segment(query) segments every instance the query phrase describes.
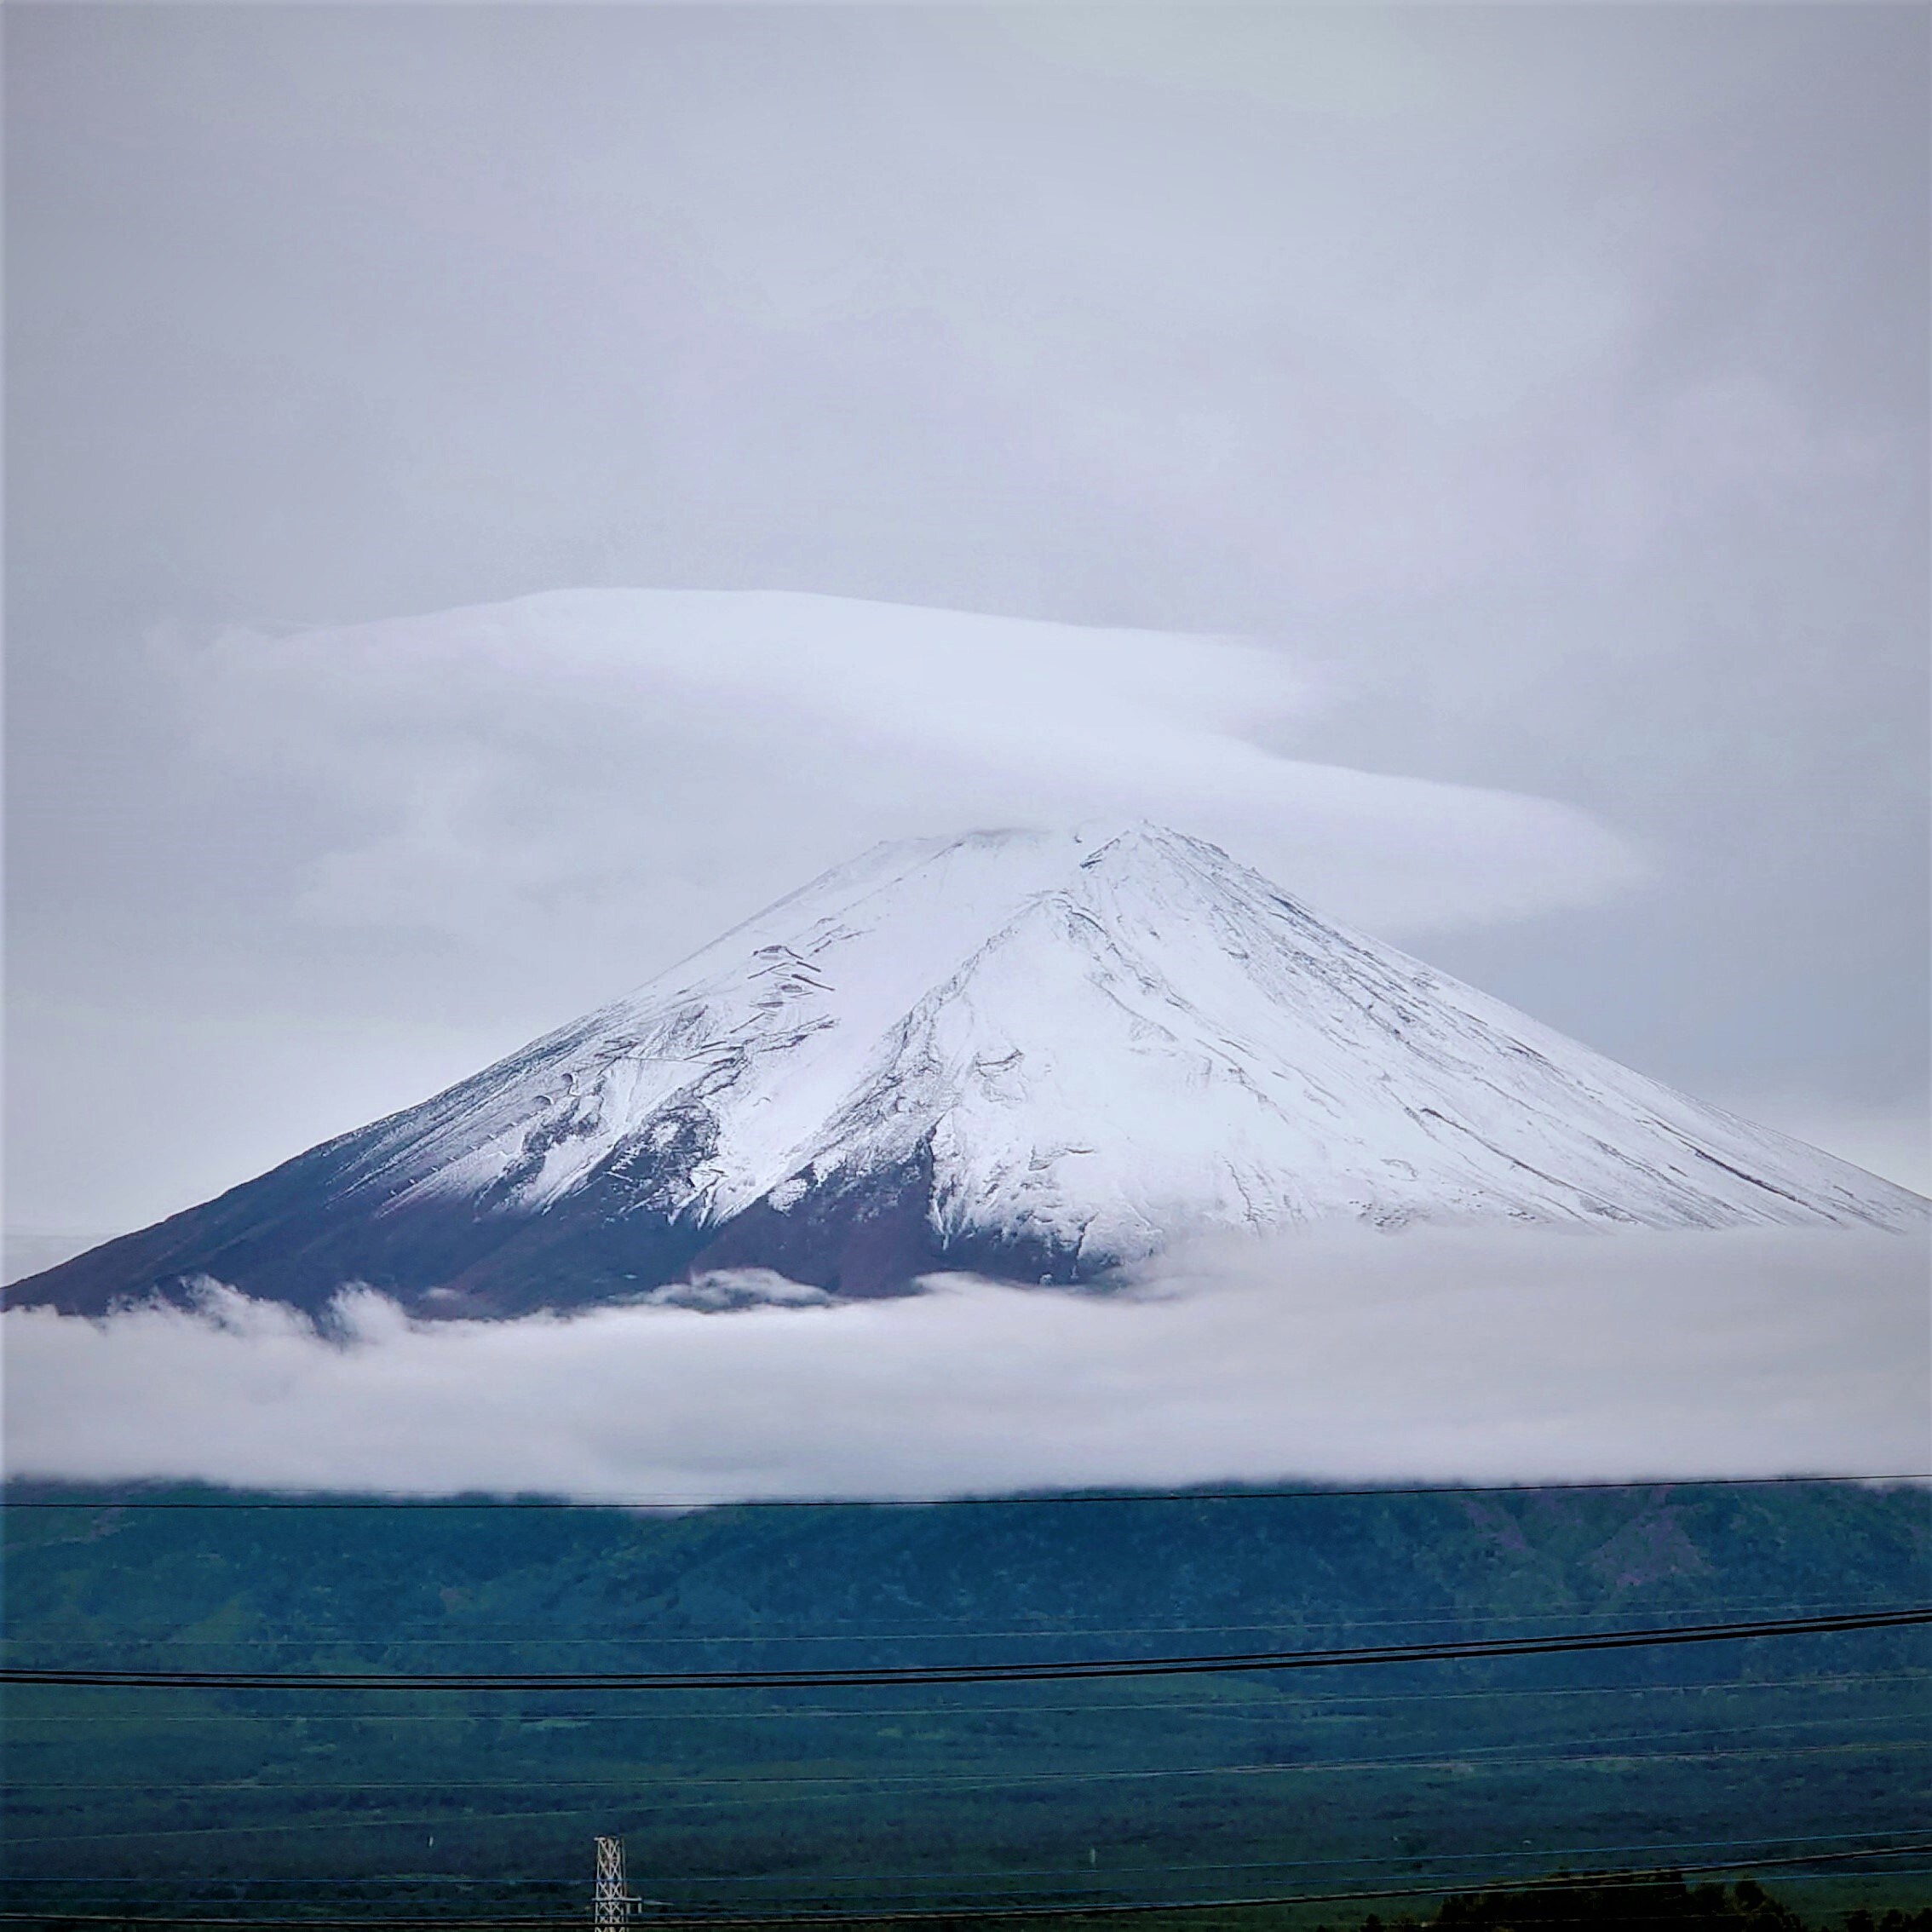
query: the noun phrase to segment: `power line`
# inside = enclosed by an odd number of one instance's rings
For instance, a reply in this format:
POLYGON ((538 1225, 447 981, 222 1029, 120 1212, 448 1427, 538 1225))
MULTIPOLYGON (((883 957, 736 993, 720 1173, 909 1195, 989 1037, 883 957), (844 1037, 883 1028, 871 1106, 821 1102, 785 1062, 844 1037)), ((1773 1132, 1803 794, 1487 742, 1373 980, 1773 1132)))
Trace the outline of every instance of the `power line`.
MULTIPOLYGON (((1389 1693, 1331 1692, 1316 1705, 1283 1706, 1271 1700, 1235 1704, 1223 1697, 1187 1702, 1164 1697, 1118 1699, 1102 1702, 1003 1705, 958 1702, 910 1706, 799 1705, 730 1713, 733 1723, 780 1722, 819 1717, 849 1719, 896 1716, 1102 1715, 1122 1712, 1189 1712, 1246 1722, 1303 1722, 1342 1712, 1360 1705, 1560 1697, 1682 1696, 1789 1691, 1812 1688, 1932 1681, 1932 1671, 1911 1670, 1882 1671, 1844 1671, 1766 1680, 1719 1679, 1694 1682, 1518 1686, 1458 1691, 1429 1690, 1389 1693)), ((479 1721, 464 1713, 366 1712, 302 1714, 305 1723, 466 1725, 479 1721)), ((555 1722, 569 1724, 672 1722, 717 1716, 714 1710, 638 1712, 578 1711, 556 1716, 555 1722)), ((64 1712, 14 1718, 15 1732, 32 1723, 125 1726, 126 1716, 64 1712)), ((254 1719, 220 1709, 176 1712, 167 1721, 172 1725, 249 1723, 254 1719)))
POLYGON ((159 1498, 6 1498, 0 1509, 64 1509, 235 1511, 279 1510, 629 1510, 898 1509, 1256 1501, 1315 1501, 1348 1498, 1474 1495, 1532 1495, 1556 1492, 1627 1492, 1637 1490, 1826 1484, 1855 1486, 1932 1482, 1932 1471, 1732 1477, 1659 1477, 1481 1484, 1153 1490, 888 1498, 628 1497, 589 1499, 515 1496, 348 1498, 324 1495, 237 1499, 159 1498))
MULTIPOLYGON (((1194 1913, 1266 1907, 1340 1904, 1500 1891, 1515 1893, 1630 1886, 1695 1875, 1900 1857, 1932 1851, 1932 1840, 1890 1846, 1534 1877, 1498 1877, 1472 1884, 1451 1879, 1424 1884, 1329 1892, 1187 1900, 1096 1900, 942 1906, 848 1908, 800 1913, 653 1913, 642 1923, 661 1928, 785 1927, 1194 1913)), ((86 1914, 60 1910, 56 1916, 78 1923, 189 1926, 366 1928, 371 1932, 435 1931, 463 1928, 547 1928, 580 1924, 580 1915, 474 1918, 229 1918, 207 1912, 190 1917, 113 1913, 86 1914)), ((45 1912, 0 1911, 0 1922, 42 1922, 49 1915, 45 1912)))
MULTIPOLYGON (((1282 1777, 1361 1771, 1467 1768, 1509 1772, 1545 1765, 1644 1766, 1668 1763, 1915 1753, 1929 1748, 1923 1737, 1851 1739, 1826 1744, 1688 1748, 1674 1751, 1630 1749, 1647 1741, 1641 1736, 1586 1740, 1562 1748, 1475 1747, 1460 1752, 1241 1762, 1217 1765, 1007 1773, 982 1769, 947 1775, 882 1772, 570 1778, 539 1775, 509 1780, 438 1779, 263 1781, 256 1778, 200 1781, 196 1792, 276 1797, 331 1792, 451 1791, 548 1791, 739 1790, 791 1791, 802 1786, 949 1791, 1220 1778, 1282 1777)), ((177 1791, 179 1780, 35 1782, 34 1793, 177 1791)))
MULTIPOLYGON (((532 1625, 500 1623, 471 1624, 470 1631, 511 1631, 513 1635, 439 1635, 386 1628, 379 1631, 328 1630, 331 1643, 580 1648, 647 1642, 652 1647, 850 1644, 859 1642, 917 1642, 968 1637, 975 1642, 1046 1637, 1055 1639, 1132 1636, 1161 1637, 1294 1630, 1340 1624, 1351 1630, 1425 1626, 1460 1621, 1455 1611, 1387 1617, 1286 1616, 1263 1622, 1085 1625, 1038 1623, 1019 1629, 963 1629, 945 1623, 839 1632, 790 1632, 781 1636, 756 1634, 623 1631, 598 1636, 563 1637, 532 1625)), ((112 1636, 66 1640, 127 1647, 239 1649, 313 1645, 314 1636, 192 1637, 117 1625, 112 1636)), ((1788 1595, 1736 1598, 1724 1606, 1734 1613, 1772 1607, 1799 1613, 1840 1613, 1843 1606, 1796 1601, 1788 1595)), ((1573 1611, 1492 1612, 1484 1619, 1492 1624, 1560 1622, 1573 1611)), ((49 1636, 0 1636, 0 1643, 16 1649, 57 1641, 49 1636)), ((1656 1607, 1627 1596, 1621 1601, 1626 1611, 1656 1607)))
MULTIPOLYGON (((1653 1857, 1679 1852, 1709 1852, 1776 1845, 1843 1845, 1849 1839, 1870 1839, 1876 1828, 1860 1831, 1790 1836, 1603 1845, 1538 1847, 1528 1855, 1548 1862, 1638 1852, 1653 1857)), ((1414 1862, 1412 1854, 1385 1856, 1152 1864, 1126 1868, 1139 1877, 1205 1872, 1381 1867, 1414 1862)), ((1084 1865, 1070 1867, 935 1872, 813 1872, 813 1884, 907 1880, 1029 1878, 1090 1875, 1084 1865)), ((227 1877, 226 1883, 338 1888, 422 1883, 428 1875, 419 1871, 372 1875, 350 1879, 320 1877, 227 1877)), ((147 1885, 148 1877, 93 1875, 69 1879, 47 1876, 0 1873, 0 1883, 23 1885, 147 1885)), ((687 1884, 796 1883, 796 1875, 687 1874, 680 1881, 687 1884)), ((437 1873, 437 1885, 496 1889, 520 1882, 437 1873)), ((1501 1854, 1483 1852, 1434 1854, 1436 1863, 1451 1865, 1494 1860, 1501 1854)), ((551 1877, 520 1880, 525 1885, 570 1885, 575 1879, 551 1877)), ((1740 1869, 1752 1859, 1749 1854, 1732 1861, 1725 1869, 1740 1869)), ((1656 1868, 1680 1872, 1682 1863, 1656 1868)), ((1463 1889, 1451 1874, 1449 1882, 1463 1889)))
POLYGON ((742 1689, 1031 1682, 1181 1676, 1428 1662, 1587 1652, 1906 1627, 1932 1624, 1932 1605, 1893 1610, 1508 1638, 1451 1640, 1427 1643, 1193 1656, 951 1665, 879 1666, 840 1670, 749 1670, 669 1672, 451 1673, 285 1672, 0 1667, 0 1683, 103 1688, 362 1691, 648 1691, 695 1688, 742 1689))
MULTIPOLYGON (((906 1921, 1015 1920, 1078 1918, 1121 1912, 1143 1912, 1175 1916, 1267 1906, 1462 1895, 1448 1886, 1412 1891, 1398 1889, 1373 1894, 1314 1895, 1288 1900, 1262 1898, 1151 1904, 1076 1903, 1061 1898, 1051 1903, 1006 1909, 855 1907, 796 1918, 707 1916, 680 1918, 655 1914, 626 1923, 641 1927, 779 1927, 791 1925, 892 1924, 906 1921)), ((46 1913, 2 1913, 0 1918, 59 1924, 190 1927, 210 1932, 224 1927, 348 1929, 417 1929, 417 1932, 512 1932, 512 1929, 581 1929, 584 1916, 410 1918, 364 1917, 244 1918, 210 1912, 191 1917, 162 1917, 129 1913, 71 1912, 55 1907, 46 1913)), ((1619 1910, 1617 1923, 1683 1926, 1682 1911, 1642 1912, 1619 1910)), ((1603 1926, 1599 1915, 1538 1913, 1538 1926, 1603 1926)), ((1780 1877, 1780 1885, 1815 1883, 1842 1875, 1797 1872, 1780 1877)), ((1932 1867, 1889 1867, 1888 1877, 1923 1877, 1932 1867)), ((1526 1880, 1506 1889, 1511 1894, 1530 1889, 1539 1881, 1526 1880)), ((1660 1875, 1682 1878, 1681 1868, 1660 1875)), ((1712 1869, 1743 1871, 1741 1866, 1712 1869)))
MULTIPOLYGON (((1900 1711, 1728 1725, 1701 1725, 1564 1739, 1469 1745, 1446 1757, 1439 1750, 1374 1757, 1308 1758, 1218 1765, 1144 1768, 1128 1771, 1015 1773, 1006 1782, 1090 1781, 1095 1779, 1187 1776, 1469 1764, 1509 1768, 1520 1765, 1571 1762, 1587 1753, 1592 1760, 1666 1761, 1688 1755, 1699 1759, 1795 1755, 1853 1750, 1925 1750, 1932 1747, 1924 1712, 1900 1711), (1844 1739, 1828 1745, 1723 1746, 1717 1739, 1872 1726, 1915 1726, 1911 1734, 1844 1739), (1693 1753, 1630 1749, 1688 1739, 1699 1740, 1693 1753)), ((255 1794, 344 1790, 554 1790, 877 1783, 942 1789, 988 1774, 979 1768, 946 1778, 885 1771, 843 1773, 835 1776, 787 1773, 748 1777, 676 1773, 572 1779, 539 1770, 516 1779, 453 1780, 443 1775, 424 1779, 325 1780, 306 1778, 266 1784, 259 1775, 198 1783, 197 1791, 237 1791, 255 1794)), ((31 1789, 39 1792, 175 1790, 179 1780, 49 1781, 36 1779, 31 1789)))

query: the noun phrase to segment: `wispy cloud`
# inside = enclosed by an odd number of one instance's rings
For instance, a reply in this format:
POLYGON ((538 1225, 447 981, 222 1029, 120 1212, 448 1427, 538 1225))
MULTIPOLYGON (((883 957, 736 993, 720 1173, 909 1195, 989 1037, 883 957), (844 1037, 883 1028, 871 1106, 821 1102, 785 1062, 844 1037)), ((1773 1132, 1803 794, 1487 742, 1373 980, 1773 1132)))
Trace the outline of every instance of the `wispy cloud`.
POLYGON ((32 1310, 6 1314, 8 1465, 14 1475, 115 1480, 163 1476, 306 1489, 530 1492, 606 1498, 948 1494, 1044 1486, 1262 1479, 1504 1481, 1921 1471, 1932 1448, 1925 1239, 1837 1232, 1585 1235, 1473 1232, 1211 1245, 1178 1256, 1125 1294, 1081 1297, 947 1277, 917 1299, 824 1307, 811 1299, 723 1314, 658 1305, 500 1324, 417 1325, 371 1294, 348 1294, 328 1334, 287 1311, 216 1290, 199 1313, 147 1308, 95 1323, 32 1310))

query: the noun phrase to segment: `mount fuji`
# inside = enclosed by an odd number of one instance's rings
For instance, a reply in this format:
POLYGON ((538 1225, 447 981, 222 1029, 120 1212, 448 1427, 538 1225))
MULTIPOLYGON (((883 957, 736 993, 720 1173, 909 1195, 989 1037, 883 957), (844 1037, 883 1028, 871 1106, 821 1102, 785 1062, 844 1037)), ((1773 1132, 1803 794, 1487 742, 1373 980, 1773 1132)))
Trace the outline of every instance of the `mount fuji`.
POLYGON ((963 1268, 1024 1283, 1102 1282, 1188 1233, 1336 1223, 1493 1222, 1601 1228, 1918 1224, 1932 1204, 1823 1153, 1670 1090, 1385 946, 1334 927, 1210 844, 1146 825, 1111 833, 1001 831, 883 845, 823 876, 647 985, 423 1103, 319 1147, 211 1201, 14 1285, 7 1301, 90 1314, 154 1292, 178 1298, 204 1278, 314 1311, 348 1283, 372 1285, 419 1315, 499 1317, 634 1297, 729 1303, 734 1281, 862 1297, 904 1291, 929 1272, 963 1268))

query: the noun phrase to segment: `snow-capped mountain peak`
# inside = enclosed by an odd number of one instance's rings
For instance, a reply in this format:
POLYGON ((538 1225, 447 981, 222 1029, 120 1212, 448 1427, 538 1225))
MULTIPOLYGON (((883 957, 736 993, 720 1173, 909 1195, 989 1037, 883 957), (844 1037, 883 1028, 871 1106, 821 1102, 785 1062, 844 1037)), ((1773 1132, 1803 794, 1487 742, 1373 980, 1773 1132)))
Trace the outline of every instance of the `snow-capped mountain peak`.
POLYGON ((936 1267, 975 1267, 1026 1280, 1096 1279, 1196 1230, 1469 1220, 1599 1227, 1908 1222, 1928 1204, 1831 1157, 1676 1094, 1388 947, 1334 927, 1211 845, 1144 823, 1061 832, 1007 831, 881 845, 785 898, 654 980, 420 1106, 322 1147, 220 1200, 21 1285, 76 1306, 193 1271, 309 1303, 358 1279, 428 1308, 498 1313, 653 1291, 722 1268, 760 1268, 844 1294, 893 1291, 936 1267))

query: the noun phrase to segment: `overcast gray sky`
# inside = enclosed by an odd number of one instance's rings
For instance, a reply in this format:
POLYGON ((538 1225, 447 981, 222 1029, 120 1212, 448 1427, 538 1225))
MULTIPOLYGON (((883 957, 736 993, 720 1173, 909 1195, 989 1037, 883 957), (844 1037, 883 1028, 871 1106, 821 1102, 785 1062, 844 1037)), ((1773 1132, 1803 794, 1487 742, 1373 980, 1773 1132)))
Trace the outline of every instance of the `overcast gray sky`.
MULTIPOLYGON (((1270 757, 1547 801, 1497 810, 1498 858, 1462 791, 1437 882, 1466 883, 1467 917, 1390 917, 1415 950, 1640 1068, 1923 1182, 1928 985, 1927 14, 1918 7, 952 8, 10 6, 7 10, 9 1228, 95 1235, 152 1219, 445 1082, 648 973, 865 836, 1005 813, 996 717, 953 745, 951 790, 899 739, 867 765, 865 719, 817 702, 796 667, 727 732, 720 691, 665 684, 660 661, 446 656, 404 681, 381 672, 382 633, 291 637, 578 585, 811 591, 1086 625, 1254 639, 1267 665, 1164 645, 1095 714, 1127 736, 1163 707, 1270 757), (817 802, 832 768, 877 779, 849 810, 817 802), (596 865, 561 866, 574 814, 596 865), (1521 827, 1558 827, 1512 872, 1521 827)), ((1395 798, 1360 781, 1329 871, 1383 864, 1395 798)), ((987 692, 1021 673, 989 644, 987 692)))

